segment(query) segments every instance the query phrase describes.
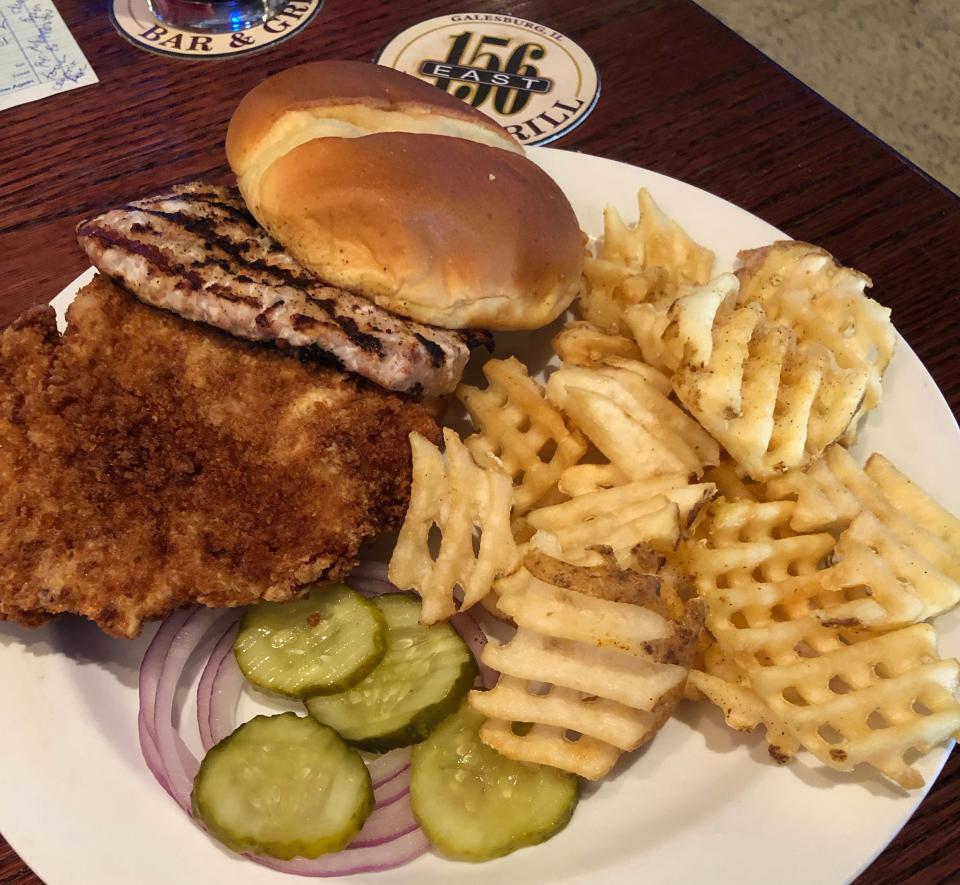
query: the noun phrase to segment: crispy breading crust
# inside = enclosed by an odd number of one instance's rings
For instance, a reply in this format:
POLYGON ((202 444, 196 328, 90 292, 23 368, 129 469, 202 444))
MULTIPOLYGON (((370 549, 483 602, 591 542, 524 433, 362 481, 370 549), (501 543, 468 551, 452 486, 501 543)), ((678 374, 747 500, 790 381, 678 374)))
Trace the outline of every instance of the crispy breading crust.
POLYGON ((136 636, 145 620, 157 618, 182 605, 237 606, 261 599, 286 600, 309 580, 340 577, 350 569, 361 541, 398 525, 406 508, 410 479, 409 431, 438 440, 438 427, 426 408, 413 400, 142 305, 102 276, 82 290, 69 310, 69 330, 60 339, 51 308, 33 309, 0 334, 0 617, 33 626, 52 614, 71 611, 89 617, 114 636, 136 636))

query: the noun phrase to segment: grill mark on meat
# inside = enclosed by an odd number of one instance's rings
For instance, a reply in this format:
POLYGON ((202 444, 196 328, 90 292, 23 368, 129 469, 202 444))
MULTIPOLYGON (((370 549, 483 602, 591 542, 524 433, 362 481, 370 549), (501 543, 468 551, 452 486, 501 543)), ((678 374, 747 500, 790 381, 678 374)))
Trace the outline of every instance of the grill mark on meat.
POLYGON ((311 317, 301 314, 293 314, 291 319, 294 329, 298 331, 308 331, 317 325, 317 320, 311 317))
POLYGON ((78 226, 78 239, 93 263, 143 301, 220 328, 237 336, 297 353, 301 357, 352 372, 392 390, 439 395, 453 391, 472 347, 491 344, 490 333, 439 329, 391 314, 360 295, 328 285, 306 273, 248 214, 236 190, 193 182, 110 211, 78 226))
MULTIPOLYGON (((145 213, 165 220, 172 225, 178 226, 203 239, 203 249, 208 252, 218 249, 249 271, 258 272, 262 275, 273 279, 254 280, 245 274, 241 281, 257 282, 275 285, 279 282, 293 287, 315 286, 318 282, 311 278, 299 275, 258 258, 249 258, 243 253, 249 238, 237 242, 218 229, 215 222, 205 218, 198 218, 179 211, 172 212, 146 207, 128 206, 129 210, 145 213)), ((226 272, 232 272, 233 268, 228 259, 210 257, 199 266, 214 264, 226 272)))
MULTIPOLYGON (((355 320, 347 316, 335 315, 334 320, 347 336, 352 341, 363 350, 382 357, 384 353, 383 345, 376 336, 361 331, 355 320)), ((443 350, 437 346, 441 356, 439 365, 443 365, 443 350)))
POLYGON ((284 302, 281 300, 275 302, 255 317, 255 322, 257 326, 263 329, 269 329, 272 321, 271 316, 284 306, 284 302))
POLYGON ((205 291, 213 294, 222 299, 235 303, 243 303, 256 308, 262 308, 260 300, 252 296, 239 295, 227 286, 216 283, 210 283, 205 287, 205 291))
MULTIPOLYGON (((326 298, 320 299, 307 294, 306 301, 322 310, 339 326, 349 339, 362 349, 380 356, 384 356, 384 349, 381 341, 374 335, 361 331, 353 318, 338 314, 335 300, 326 298)), ((431 354, 431 363, 436 366, 443 365, 446 355, 440 347, 440 363, 433 362, 432 354, 428 346, 427 351, 431 354)), ((426 341, 418 334, 416 337, 422 341, 426 341)), ((388 333, 393 330, 381 330, 388 333)))
POLYGON ((344 371, 344 364, 335 354, 323 347, 317 344, 311 344, 297 349, 302 353, 302 355, 323 365, 332 367, 340 371, 344 371))
POLYGON ((416 338, 418 339, 426 350, 432 365, 439 368, 443 363, 444 359, 444 353, 441 347, 434 342, 419 333, 414 333, 416 338))
POLYGON ((239 199, 234 202, 228 201, 219 195, 207 192, 193 191, 183 191, 177 194, 177 198, 187 203, 200 203, 218 208, 238 221, 246 225, 257 225, 256 221, 239 199))
POLYGON ((202 278, 195 272, 169 259, 157 246, 129 238, 115 231, 105 229, 89 222, 83 224, 78 231, 78 235, 91 237, 106 243, 111 246, 129 251, 145 258, 159 270, 164 273, 177 276, 193 290, 200 290, 203 285, 202 278))
POLYGON ((336 312, 336 303, 331 299, 326 298, 322 299, 316 297, 308 294, 305 299, 311 304, 319 308, 332 317, 336 312))

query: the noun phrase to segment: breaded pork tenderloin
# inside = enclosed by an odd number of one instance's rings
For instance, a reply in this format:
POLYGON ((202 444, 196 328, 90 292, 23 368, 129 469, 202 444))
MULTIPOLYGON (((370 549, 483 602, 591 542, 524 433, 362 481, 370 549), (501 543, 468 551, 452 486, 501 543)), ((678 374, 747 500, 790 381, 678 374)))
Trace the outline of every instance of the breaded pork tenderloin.
POLYGON ((362 379, 263 347, 143 304, 101 275, 83 288, 69 309, 67 331, 58 335, 53 308, 33 309, 0 333, 0 618, 32 626, 67 611, 87 617, 113 636, 135 637, 144 621, 159 618, 188 603, 225 607, 291 599, 310 581, 338 579, 351 570, 362 542, 399 526, 408 503, 411 469, 409 435, 413 430, 439 442, 439 430, 428 408, 413 397, 384 390, 362 379))

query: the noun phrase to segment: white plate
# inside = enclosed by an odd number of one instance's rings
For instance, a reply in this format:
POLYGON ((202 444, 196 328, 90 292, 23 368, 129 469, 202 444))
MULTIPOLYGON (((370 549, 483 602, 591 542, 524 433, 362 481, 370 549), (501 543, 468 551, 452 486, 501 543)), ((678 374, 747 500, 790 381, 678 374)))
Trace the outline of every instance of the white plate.
MULTIPOLYGON (((548 843, 484 865, 453 864, 429 855, 393 873, 356 877, 350 881, 481 882, 609 882, 643 878, 647 882, 838 883, 851 879, 879 853, 916 808, 924 793, 904 794, 877 778, 848 776, 799 762, 781 768, 770 762, 762 738, 727 731, 716 711, 705 704, 685 704, 649 748, 635 755, 599 786, 589 787, 568 828, 548 843)), ((0 830, 47 885, 168 885, 172 883, 278 883, 283 876, 228 854, 192 824, 149 775, 137 743, 137 668, 148 637, 132 642, 109 639, 80 619, 66 618, 33 632, 0 623, 0 830)), ((534 149, 530 155, 556 178, 573 202, 584 230, 599 235, 603 205, 613 203, 629 221, 636 217, 635 192, 642 186, 697 239, 716 250, 719 269, 729 268, 738 249, 763 245, 783 234, 731 204, 681 182, 626 165, 557 150, 534 149)), ((884 403, 868 420, 858 452, 880 450, 953 510, 960 511, 960 482, 955 467, 960 435, 952 414, 922 364, 902 340, 884 383, 884 403)), ((939 620, 944 654, 960 653, 960 616, 939 620)), ((949 752, 940 747, 919 764, 931 783, 949 752)), ((90 274, 85 274, 59 295, 54 304, 63 309, 90 274)))

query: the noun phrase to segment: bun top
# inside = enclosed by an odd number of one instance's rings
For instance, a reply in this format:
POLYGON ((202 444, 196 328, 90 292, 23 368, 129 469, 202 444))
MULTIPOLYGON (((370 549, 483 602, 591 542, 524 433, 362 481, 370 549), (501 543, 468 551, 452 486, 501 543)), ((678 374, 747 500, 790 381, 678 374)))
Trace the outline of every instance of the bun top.
POLYGON ((285 70, 261 82, 242 99, 230 121, 226 143, 227 159, 237 176, 255 173, 254 167, 266 165, 301 144, 312 139, 333 137, 354 138, 379 132, 392 131, 448 135, 523 153, 523 148, 500 125, 447 93, 413 77, 386 67, 362 62, 342 61, 311 62, 285 70))
POLYGON ((583 255, 582 239, 573 210, 554 181, 524 156, 523 148, 501 127, 480 112, 427 83, 385 67, 357 62, 316 62, 289 69, 259 84, 242 100, 231 120, 227 137, 227 156, 250 212, 298 261, 327 283, 364 294, 388 310, 427 323, 454 328, 478 326, 494 329, 541 327, 563 311, 579 290, 583 255))

